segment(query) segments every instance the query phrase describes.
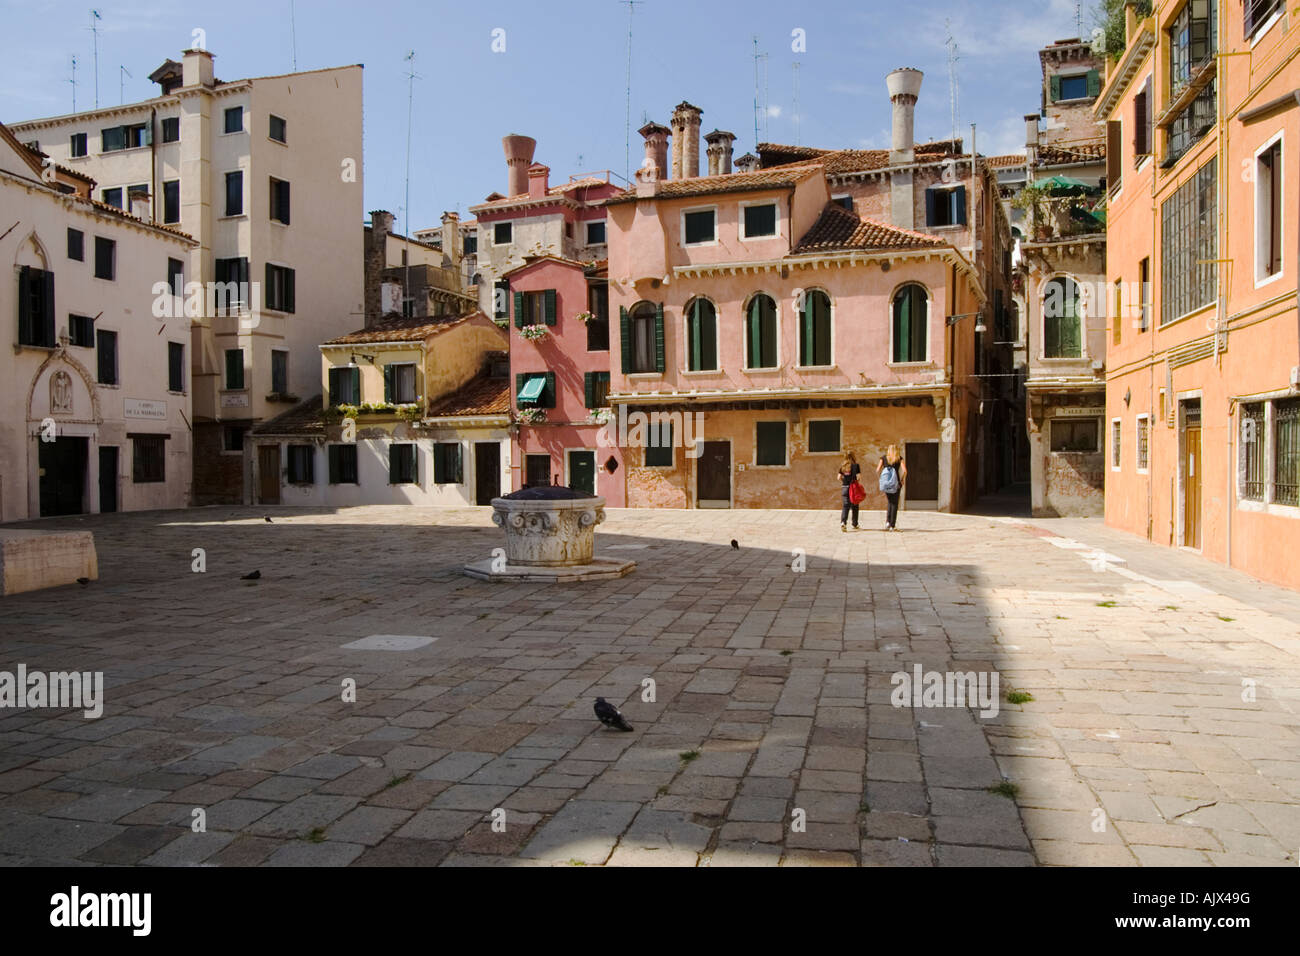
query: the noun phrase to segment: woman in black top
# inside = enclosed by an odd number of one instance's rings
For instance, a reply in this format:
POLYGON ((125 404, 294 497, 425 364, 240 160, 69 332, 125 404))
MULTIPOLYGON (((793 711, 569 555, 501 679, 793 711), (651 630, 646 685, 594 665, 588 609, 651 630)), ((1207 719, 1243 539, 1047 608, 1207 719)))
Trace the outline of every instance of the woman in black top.
POLYGON ((851 510, 854 530, 859 530, 859 504, 855 504, 850 501, 849 493, 850 487, 859 477, 861 469, 852 452, 847 452, 838 474, 841 481, 842 491, 841 532, 847 532, 846 524, 851 510))
POLYGON ((890 444, 875 468, 878 476, 886 468, 894 469, 898 483, 898 489, 891 493, 886 492, 887 504, 887 513, 885 527, 886 531, 895 530, 901 489, 907 473, 905 462, 896 444, 890 444))

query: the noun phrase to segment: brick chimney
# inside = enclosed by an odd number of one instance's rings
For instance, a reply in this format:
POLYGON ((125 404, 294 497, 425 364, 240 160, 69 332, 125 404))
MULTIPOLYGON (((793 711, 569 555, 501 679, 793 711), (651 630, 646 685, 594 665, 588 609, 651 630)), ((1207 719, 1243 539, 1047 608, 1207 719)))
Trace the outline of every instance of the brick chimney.
POLYGON ((709 176, 728 174, 732 173, 732 163, 733 143, 736 137, 733 133, 716 129, 704 137, 707 144, 708 172, 709 176))
POLYGON ((1032 166, 1037 164, 1039 139, 1039 113, 1024 114, 1026 143, 1027 165, 1032 166))
POLYGON ((213 62, 213 56, 209 51, 198 49, 183 50, 183 61, 182 65, 183 83, 185 87, 203 86, 211 89, 215 85, 213 62))
POLYGON ((747 153, 735 160, 735 168, 737 172, 745 173, 757 171, 760 167, 760 162, 759 158, 751 153, 747 153))
POLYGON ((645 158, 651 162, 656 170, 656 180, 662 180, 667 177, 668 169, 667 160, 669 128, 659 124, 651 122, 642 127, 638 132, 645 138, 645 158))
POLYGON ((371 227, 367 235, 364 251, 364 327, 369 328, 383 316, 381 295, 382 273, 387 266, 387 238, 391 234, 394 220, 393 214, 385 210, 371 211, 371 227))
POLYGON ((506 196, 517 196, 528 192, 528 168, 532 162, 537 140, 530 137, 517 134, 505 136, 502 141, 508 168, 508 183, 506 196))
POLYGON ((454 269, 459 273, 463 255, 463 244, 458 213, 453 211, 443 212, 441 220, 441 237, 444 268, 454 269))
POLYGON ((534 163, 528 167, 528 182, 527 191, 530 199, 545 198, 549 189, 549 167, 539 163, 534 163))
POLYGON ((675 108, 671 121, 673 138, 672 149, 672 179, 694 178, 699 176, 699 142, 702 110, 684 101, 675 108))

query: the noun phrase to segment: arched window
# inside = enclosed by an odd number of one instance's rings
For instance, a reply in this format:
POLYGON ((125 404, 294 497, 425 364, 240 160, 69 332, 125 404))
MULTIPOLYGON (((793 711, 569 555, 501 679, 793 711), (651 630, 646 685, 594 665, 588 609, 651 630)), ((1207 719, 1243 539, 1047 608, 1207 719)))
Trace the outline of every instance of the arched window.
POLYGON ((777 337, 776 304, 770 296, 760 293, 752 298, 746 310, 746 363, 748 368, 775 368, 777 364, 777 337))
POLYGON ((621 345, 623 369, 624 373, 664 372, 663 305, 641 300, 629 311, 621 307, 621 345))
POLYGON ((828 366, 832 364, 831 336, 831 303, 828 295, 820 290, 813 290, 805 293, 801 315, 800 332, 800 366, 828 366))
POLYGON ((712 302, 704 298, 695 298, 688 303, 685 310, 686 331, 687 367, 689 371, 717 370, 718 366, 716 311, 712 302))
POLYGON ((1043 300, 1044 332, 1044 356, 1048 358, 1081 358, 1081 324, 1079 311, 1080 293, 1077 283, 1067 277, 1058 277, 1047 282, 1044 287, 1043 300))
POLYGON ((929 310, 928 293, 923 286, 914 283, 902 286, 895 294, 893 301, 893 338, 892 361, 896 363, 923 362, 927 361, 927 339, 929 310))

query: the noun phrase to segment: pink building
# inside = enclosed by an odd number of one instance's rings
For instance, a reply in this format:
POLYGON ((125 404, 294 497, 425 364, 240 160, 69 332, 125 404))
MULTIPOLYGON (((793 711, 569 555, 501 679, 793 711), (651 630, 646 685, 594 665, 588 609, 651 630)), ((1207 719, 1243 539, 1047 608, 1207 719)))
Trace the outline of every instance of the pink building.
POLYGON ((550 255, 526 258, 525 264, 505 273, 510 301, 511 407, 515 424, 511 459, 512 490, 551 483, 600 494, 613 507, 626 505, 622 450, 604 441, 610 378, 609 293, 604 263, 585 263, 550 255))

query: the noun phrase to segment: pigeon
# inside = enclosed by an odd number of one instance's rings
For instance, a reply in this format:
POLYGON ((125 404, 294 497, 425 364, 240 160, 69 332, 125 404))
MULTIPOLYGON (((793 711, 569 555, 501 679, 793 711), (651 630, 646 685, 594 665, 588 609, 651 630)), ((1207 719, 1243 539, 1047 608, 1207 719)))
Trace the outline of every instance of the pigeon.
POLYGON ((603 725, 623 731, 632 731, 633 727, 628 723, 616 707, 610 704, 602 697, 597 697, 594 707, 595 715, 603 725))
POLYGON ((260 570, 255 570, 247 574, 241 576, 241 580, 257 580, 261 578, 260 570))
POLYGON ((80 577, 76 579, 78 584, 84 587, 88 585, 90 580, 88 577, 80 577))
POLYGON ((739 545, 737 539, 732 539, 730 542, 731 548, 734 550, 739 550, 739 545))
POLYGON ((268 515, 263 517, 266 523, 273 523, 272 518, 268 515))

